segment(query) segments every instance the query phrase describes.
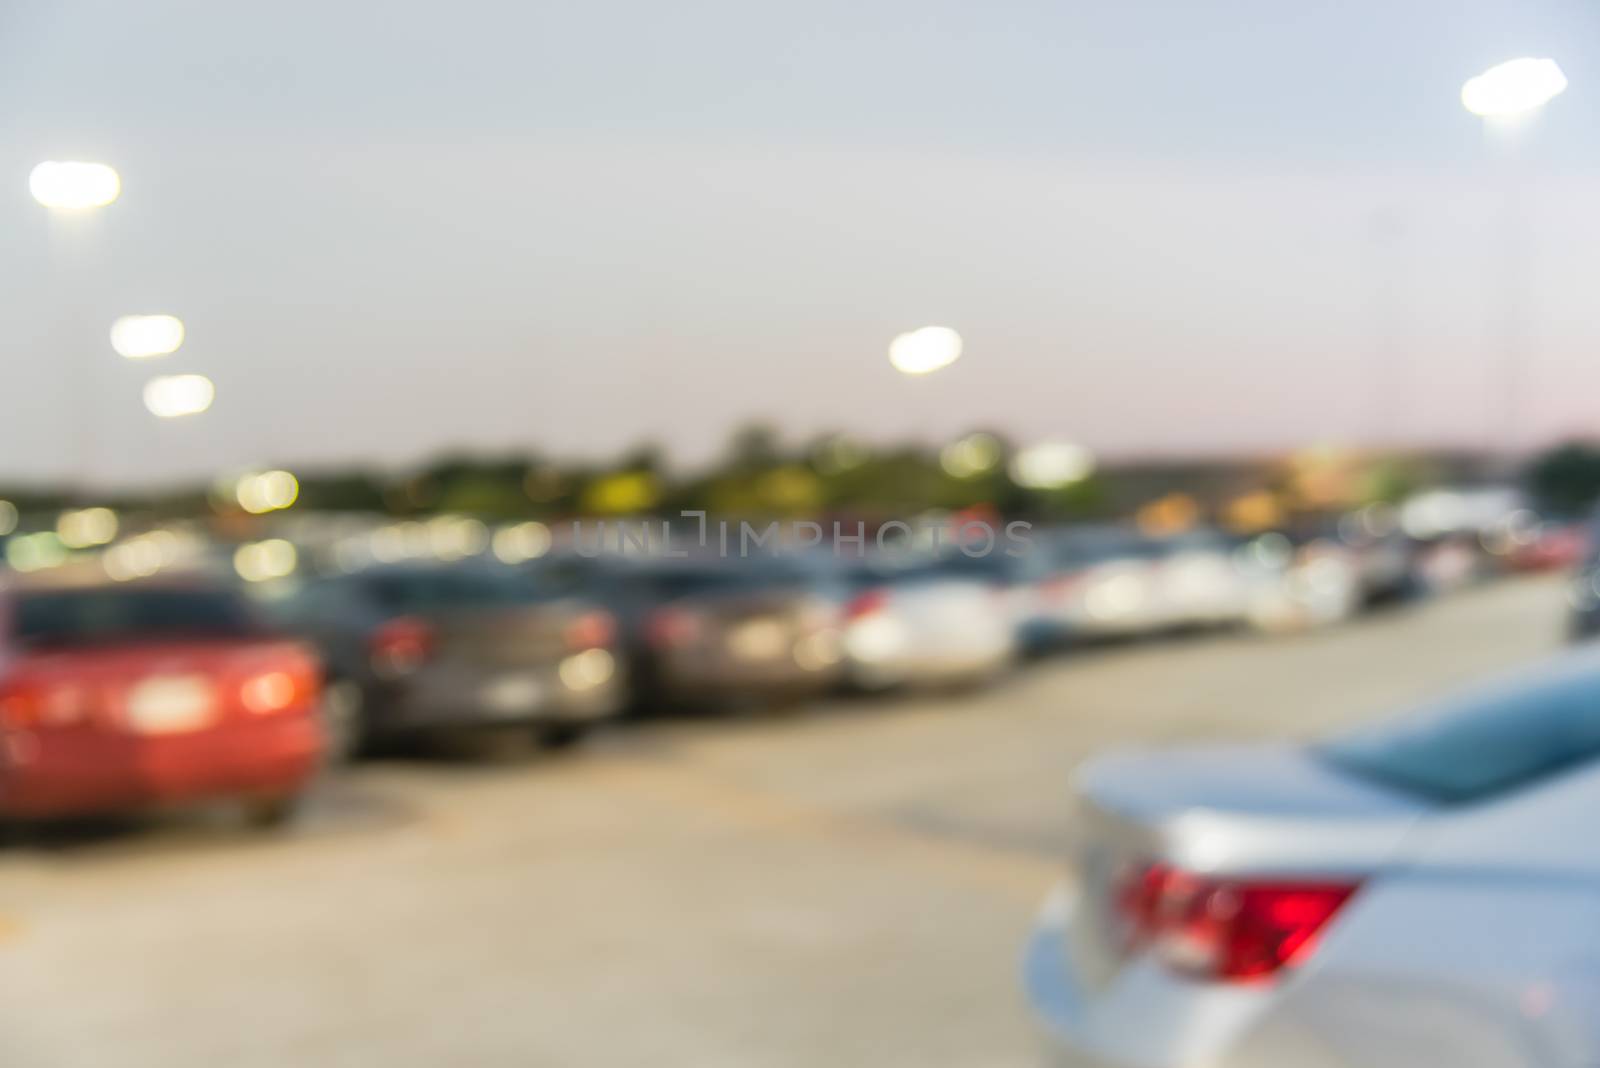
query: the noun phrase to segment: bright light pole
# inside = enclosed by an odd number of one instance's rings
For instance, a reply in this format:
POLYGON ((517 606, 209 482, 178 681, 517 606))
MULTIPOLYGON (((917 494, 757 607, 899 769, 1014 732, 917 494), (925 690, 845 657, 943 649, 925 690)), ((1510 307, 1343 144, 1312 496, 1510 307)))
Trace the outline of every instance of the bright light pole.
MULTIPOLYGON (((908 377, 915 378, 927 377, 955 362, 963 352, 963 341, 958 331, 944 326, 931 325, 894 336, 888 348, 888 360, 895 370, 908 377)), ((918 429, 932 429, 938 420, 929 420, 930 426, 918 429)))
POLYGON ((209 378, 197 374, 180 374, 153 378, 144 386, 143 397, 147 410, 158 418, 169 419, 199 414, 209 409, 215 397, 215 387, 209 378))
POLYGON ((29 178, 30 191, 37 202, 47 208, 58 211, 79 212, 105 206, 116 200, 121 190, 120 178, 112 167, 101 163, 74 161, 45 161, 34 167, 29 178))
POLYGON ((94 453, 92 399, 95 381, 90 361, 94 352, 86 345, 80 346, 76 328, 87 317, 82 313, 83 289, 82 279, 65 279, 71 232, 80 229, 97 210, 114 202, 121 194, 121 180, 115 169, 105 163, 51 160, 38 163, 29 174, 29 190, 34 199, 50 213, 50 264, 62 293, 61 300, 73 302, 59 307, 62 322, 59 328, 66 350, 68 424, 76 421, 74 471, 80 494, 87 494, 94 453), (72 407, 82 406, 81 416, 74 421, 72 407))
POLYGON ((110 338, 112 346, 119 355, 129 359, 143 359, 171 354, 181 346, 185 337, 185 327, 180 319, 173 315, 159 314, 155 315, 129 315, 118 318, 111 327, 110 338))
POLYGON ((942 326, 926 326, 919 329, 898 335, 891 342, 888 352, 889 360, 896 370, 910 376, 926 375, 949 365, 961 356, 963 346, 962 337, 953 329, 942 326))
MULTIPOLYGON (((1569 86, 1567 79, 1554 59, 1524 57, 1501 63, 1466 81, 1461 88, 1461 102, 1466 110, 1484 120, 1485 132, 1509 143, 1511 134, 1569 86)), ((1514 462, 1518 433, 1519 377, 1525 280, 1518 181, 1507 167, 1503 212, 1504 246, 1499 257, 1502 264, 1504 298, 1502 396, 1504 426, 1500 443, 1509 463, 1514 462)))
POLYGON ((1493 66, 1483 73, 1466 81, 1461 90, 1461 102, 1468 111, 1485 119, 1516 119, 1536 111, 1567 88, 1568 82, 1559 65, 1550 58, 1520 58, 1493 66))

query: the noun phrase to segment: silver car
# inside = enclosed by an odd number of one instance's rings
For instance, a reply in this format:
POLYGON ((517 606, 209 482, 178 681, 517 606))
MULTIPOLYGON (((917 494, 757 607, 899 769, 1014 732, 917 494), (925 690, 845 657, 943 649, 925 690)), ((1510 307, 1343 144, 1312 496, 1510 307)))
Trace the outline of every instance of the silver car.
POLYGON ((1110 757, 1089 763, 1078 776, 1074 882, 1047 902, 1025 955, 1025 984, 1053 1064, 1169 1068, 1530 1068, 1600 1065, 1600 848, 1592 832, 1600 805, 1600 652, 1587 649, 1397 721, 1323 745, 1219 748, 1110 757))

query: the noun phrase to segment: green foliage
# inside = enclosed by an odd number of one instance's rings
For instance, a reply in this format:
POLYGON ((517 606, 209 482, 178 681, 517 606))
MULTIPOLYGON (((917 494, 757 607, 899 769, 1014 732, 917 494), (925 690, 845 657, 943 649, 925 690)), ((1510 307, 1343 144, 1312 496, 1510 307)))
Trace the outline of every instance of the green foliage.
POLYGON ((1550 449, 1534 459, 1527 468, 1526 479, 1529 492, 1537 504, 1544 510, 1570 515, 1585 513, 1592 508, 1600 497, 1600 444, 1569 442, 1550 449))

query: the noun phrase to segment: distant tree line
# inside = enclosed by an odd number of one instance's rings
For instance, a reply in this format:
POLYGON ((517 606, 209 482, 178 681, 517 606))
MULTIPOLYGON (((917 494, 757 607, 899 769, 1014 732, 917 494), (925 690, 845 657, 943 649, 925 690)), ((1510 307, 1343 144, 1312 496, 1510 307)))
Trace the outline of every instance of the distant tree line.
MULTIPOLYGON (((971 511, 1044 520, 1093 519, 1128 515, 1149 502, 1184 493, 1213 513, 1244 495, 1268 495, 1289 510, 1316 511, 1400 498, 1421 485, 1478 478, 1488 467, 1484 457, 1471 454, 1381 455, 1315 449, 1272 459, 1192 459, 1126 461, 1096 469, 1080 479, 1049 488, 1019 484, 1013 472, 1014 445, 1001 430, 975 430, 986 442, 982 462, 951 465, 948 449, 918 444, 871 446, 839 433, 788 444, 770 427, 752 423, 735 431, 717 460, 696 471, 676 470, 661 447, 643 444, 606 463, 573 462, 532 454, 472 455, 455 452, 402 472, 372 468, 297 469, 300 491, 297 509, 411 516, 448 512, 505 520, 590 515, 629 515, 697 510, 724 515, 788 517, 891 517, 936 510, 971 511)), ((1537 503, 1554 512, 1586 511, 1600 495, 1600 444, 1568 443, 1537 455, 1524 470, 1525 485, 1537 503)), ((229 510, 227 482, 172 492, 98 495, 93 503, 177 517, 229 510)), ((46 511, 75 503, 75 494, 56 488, 18 486, 0 493, 22 512, 46 511)))

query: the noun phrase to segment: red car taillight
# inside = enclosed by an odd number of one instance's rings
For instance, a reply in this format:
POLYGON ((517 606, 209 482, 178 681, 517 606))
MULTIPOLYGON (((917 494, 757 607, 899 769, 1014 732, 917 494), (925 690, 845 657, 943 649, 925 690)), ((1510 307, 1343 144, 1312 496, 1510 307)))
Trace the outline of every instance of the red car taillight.
POLYGON ((846 604, 843 611, 843 616, 846 622, 852 622, 874 614, 884 609, 888 603, 889 595, 886 590, 868 590, 855 597, 846 604))
POLYGON ((383 624, 369 640, 369 658, 374 671, 383 678, 394 678, 408 674, 420 668, 433 654, 437 642, 433 627, 423 620, 403 616, 383 624))
POLYGON ((1054 601, 1065 601, 1080 583, 1082 576, 1076 573, 1070 573, 1055 576, 1044 581, 1041 586, 1041 591, 1045 598, 1054 601))
POLYGON ((564 636, 566 644, 572 651, 604 646, 611 644, 615 636, 615 624, 613 619, 607 612, 593 611, 584 614, 568 624, 564 636))
POLYGON ((294 657, 273 668, 252 675, 240 684, 238 692, 239 703, 246 711, 261 715, 307 707, 319 696, 321 685, 320 672, 316 664, 306 658, 294 657))
POLYGON ((1321 930, 1358 888, 1354 882, 1307 882, 1219 878, 1188 873, 1159 863, 1129 872, 1116 891, 1116 904, 1134 946, 1147 946, 1166 965, 1180 974, 1208 980, 1243 981, 1262 979, 1307 957, 1321 930))
POLYGON ((668 607, 657 610, 649 618, 646 628, 647 641, 654 647, 667 647, 684 644, 694 640, 700 632, 700 620, 696 615, 685 609, 668 607))
POLYGON ((71 682, 53 682, 40 679, 0 682, 0 727, 15 730, 33 730, 43 728, 71 726, 85 722, 91 717, 95 706, 94 695, 88 686, 71 682))

